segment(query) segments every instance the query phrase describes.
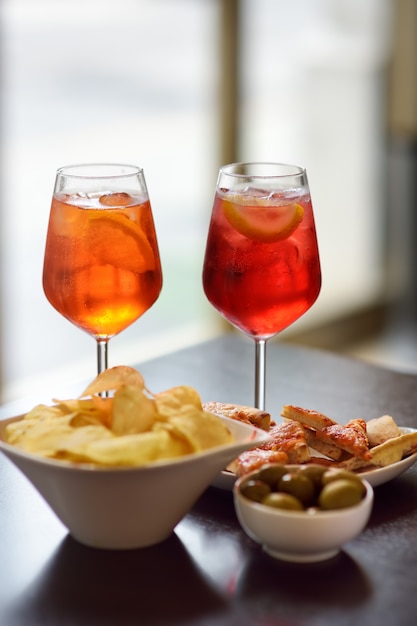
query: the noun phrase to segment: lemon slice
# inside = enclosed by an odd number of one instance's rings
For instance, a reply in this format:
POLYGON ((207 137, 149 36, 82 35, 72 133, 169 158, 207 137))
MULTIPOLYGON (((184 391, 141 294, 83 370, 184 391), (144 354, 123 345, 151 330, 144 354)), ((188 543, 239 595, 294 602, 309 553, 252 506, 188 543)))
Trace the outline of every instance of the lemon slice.
POLYGON ((223 208, 224 214, 229 223, 241 234, 251 239, 263 242, 274 242, 288 238, 295 230, 303 219, 304 211, 303 206, 297 203, 293 203, 285 205, 276 205, 266 204, 266 200, 260 199, 258 202, 250 199, 251 204, 238 204, 227 200, 223 200, 223 208))

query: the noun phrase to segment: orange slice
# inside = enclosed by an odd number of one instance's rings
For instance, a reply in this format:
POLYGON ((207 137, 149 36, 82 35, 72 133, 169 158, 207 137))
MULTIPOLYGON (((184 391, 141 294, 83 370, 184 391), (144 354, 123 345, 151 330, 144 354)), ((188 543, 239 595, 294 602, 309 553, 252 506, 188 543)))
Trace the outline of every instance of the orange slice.
POLYGON ((241 234, 251 239, 263 242, 274 242, 288 238, 295 230, 303 219, 304 211, 303 206, 297 203, 293 203, 285 205, 272 205, 264 199, 255 200, 252 198, 247 198, 239 197, 239 204, 228 200, 223 200, 223 208, 224 214, 229 223, 241 234), (245 204, 250 201, 253 204, 245 204))
POLYGON ((130 219, 125 215, 116 211, 105 211, 101 210, 91 214, 89 225, 89 232, 91 252, 95 258, 96 263, 114 265, 134 272, 143 272, 155 269, 155 257, 151 245, 138 224, 130 219))

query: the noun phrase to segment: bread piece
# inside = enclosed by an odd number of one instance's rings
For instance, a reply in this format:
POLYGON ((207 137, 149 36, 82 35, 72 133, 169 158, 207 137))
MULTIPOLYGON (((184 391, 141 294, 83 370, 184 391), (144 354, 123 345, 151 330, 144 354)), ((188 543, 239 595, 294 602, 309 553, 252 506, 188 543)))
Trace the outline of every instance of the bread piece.
POLYGON ((395 421, 390 415, 385 415, 380 417, 369 420, 366 425, 369 444, 372 447, 379 445, 390 439, 401 436, 401 431, 395 421))
POLYGON ((282 409, 281 416, 285 418, 297 421, 317 430, 321 430, 326 427, 336 424, 334 420, 316 411, 290 405, 285 405, 282 409))
POLYGON ((238 405, 213 401, 203 403, 203 409, 210 412, 256 426, 262 430, 269 431, 271 423, 271 417, 269 413, 256 408, 242 405, 238 405))
POLYGON ((353 457, 340 463, 339 466, 352 471, 365 468, 371 466, 384 467, 400 461, 407 456, 417 451, 417 432, 411 432, 388 440, 370 449, 368 459, 353 457))

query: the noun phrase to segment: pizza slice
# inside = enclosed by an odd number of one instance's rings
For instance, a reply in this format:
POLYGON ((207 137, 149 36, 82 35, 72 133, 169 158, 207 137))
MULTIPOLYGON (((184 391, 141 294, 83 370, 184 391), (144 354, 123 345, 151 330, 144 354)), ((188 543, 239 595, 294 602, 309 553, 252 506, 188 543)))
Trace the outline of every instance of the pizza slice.
POLYGON ((350 455, 360 458, 369 459, 369 444, 366 432, 366 422, 361 419, 354 419, 349 421, 346 425, 334 424, 316 432, 317 439, 324 442, 339 448, 350 455))
POLYGON ((270 428, 269 433, 270 439, 260 446, 267 450, 278 450, 284 452, 288 457, 288 463, 300 464, 310 461, 309 447, 306 440, 305 431, 300 423, 285 420, 284 422, 275 425, 270 428))
POLYGON ((333 461, 339 462, 350 456, 349 454, 339 447, 335 445, 330 441, 323 438, 319 438, 318 433, 321 432, 304 425, 303 426, 307 443, 311 449, 333 461))
POLYGON ((228 465, 227 470, 239 476, 243 476, 250 472, 258 469, 264 465, 270 463, 274 463, 285 464, 289 462, 288 457, 285 452, 279 450, 256 448, 241 453, 238 458, 233 461, 228 465))
POLYGON ((334 420, 317 411, 289 405, 284 405, 281 412, 281 416, 285 418, 297 421, 316 430, 323 430, 321 429, 337 424, 334 420))
POLYGON ((335 460, 341 460, 343 456, 342 451, 351 455, 366 458, 369 451, 369 444, 366 431, 366 422, 361 419, 354 419, 349 421, 346 425, 342 425, 330 418, 317 411, 287 405, 282 408, 281 415, 287 419, 295 420, 300 423, 305 428, 310 447, 321 453, 329 456, 335 460), (337 453, 336 447, 342 452, 337 453))
POLYGON ((272 426, 269 431, 270 439, 260 446, 244 452, 228 466, 228 469, 240 476, 258 468, 267 463, 281 463, 300 464, 310 462, 310 453, 303 427, 296 422, 286 421, 285 422, 272 426))
POLYGON ((231 418, 257 427, 268 432, 271 425, 271 415, 267 412, 253 407, 213 401, 203 403, 203 409, 212 413, 231 418))

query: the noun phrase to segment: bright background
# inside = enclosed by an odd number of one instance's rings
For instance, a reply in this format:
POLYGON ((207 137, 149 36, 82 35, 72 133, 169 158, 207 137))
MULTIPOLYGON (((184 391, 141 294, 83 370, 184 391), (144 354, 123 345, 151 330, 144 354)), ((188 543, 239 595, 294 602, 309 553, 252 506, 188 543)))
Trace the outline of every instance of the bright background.
MULTIPOLYGON (((125 162, 143 166, 154 213, 164 272, 164 287, 160 299, 144 317, 109 343, 110 365, 135 363, 223 332, 224 324, 206 301, 201 286, 201 273, 207 227, 219 164, 220 40, 220 1, 212 0, 3 0, 1 7, 2 41, 1 95, 2 153, 1 190, 1 402, 54 390, 67 381, 94 377, 96 365, 94 341, 56 313, 43 295, 41 282, 44 244, 55 172, 59 166, 83 162, 125 162)), ((391 0, 243 0, 241 64, 242 86, 239 132, 240 160, 270 160, 304 165, 308 171, 316 217, 323 272, 323 289, 317 303, 295 327, 314 325, 364 307, 383 296, 385 283, 383 256, 386 210, 384 179, 385 104, 386 70, 391 51, 391 0)))

